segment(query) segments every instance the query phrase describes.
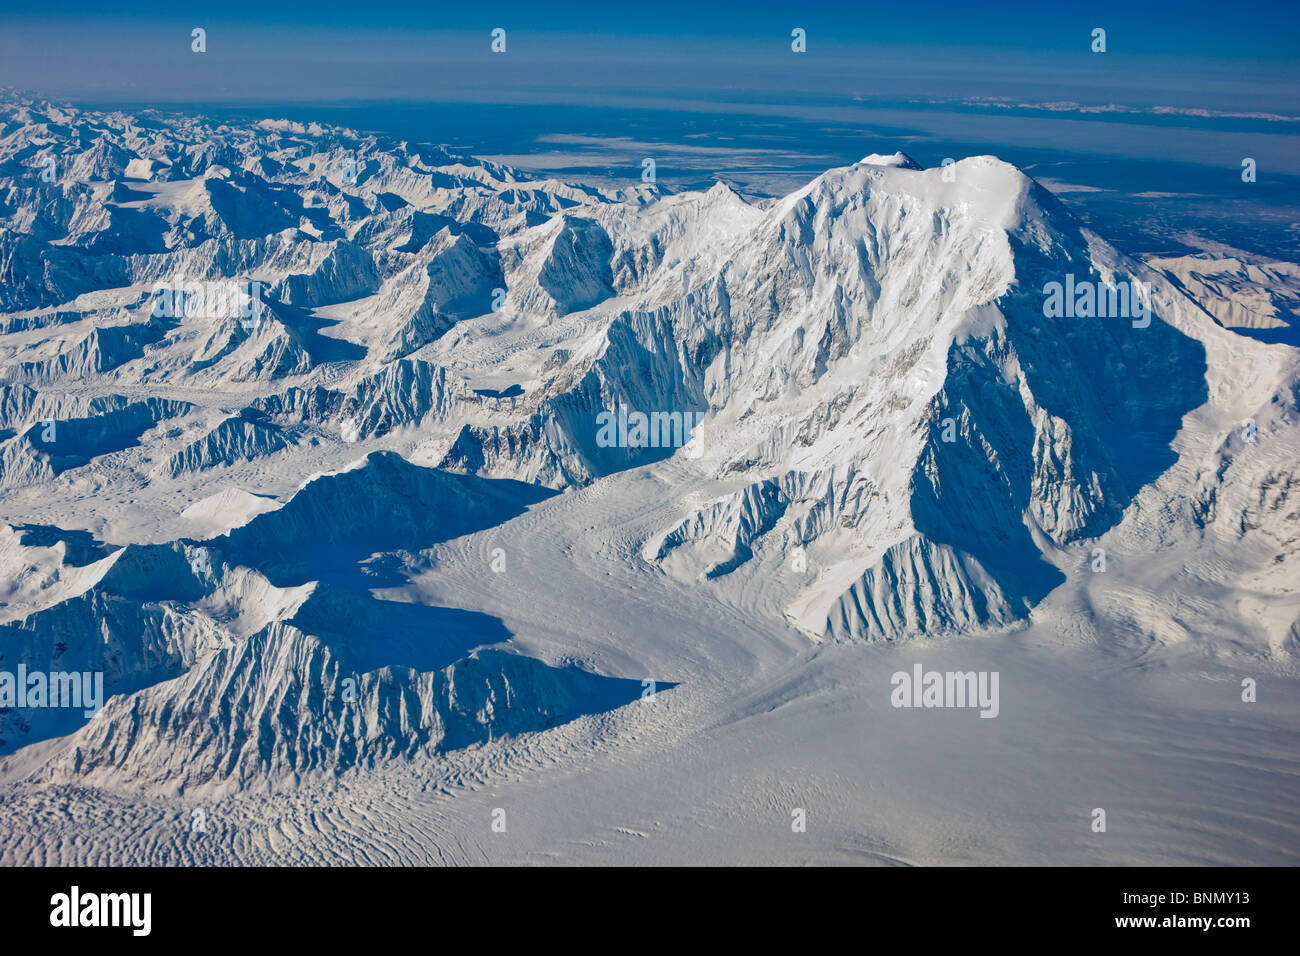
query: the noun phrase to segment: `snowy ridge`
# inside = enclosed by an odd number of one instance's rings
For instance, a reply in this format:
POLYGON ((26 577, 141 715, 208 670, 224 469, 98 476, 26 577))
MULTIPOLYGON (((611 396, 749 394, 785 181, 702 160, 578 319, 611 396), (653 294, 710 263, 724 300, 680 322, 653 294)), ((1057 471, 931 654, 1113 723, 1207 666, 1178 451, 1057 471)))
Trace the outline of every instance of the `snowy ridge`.
POLYGON ((710 672, 712 644, 673 643, 685 619, 717 642, 878 644, 1033 627, 1040 615, 1074 614, 1071 639, 1106 637, 1127 654, 1198 640, 1279 662, 1300 651, 1300 514, 1294 450, 1300 443, 1300 369, 1294 348, 1231 332, 1290 327, 1282 266, 1132 261, 1086 228, 1026 174, 988 155, 927 171, 903 154, 873 153, 776 201, 752 202, 721 183, 703 192, 592 190, 423 145, 275 121, 239 128, 179 117, 84 114, 11 98, 0 144, 0 478, 4 491, 0 667, 103 670, 111 700, 98 719, 0 714, 5 779, 163 793, 289 786, 310 776, 430 759, 610 713, 637 698, 651 661, 664 681, 710 672), (192 282, 260 282, 258 321, 234 313, 156 315, 157 288, 192 282), (1143 283, 1149 315, 1066 315, 1046 308, 1046 288, 1067 281, 1104 289, 1143 283), (601 418, 621 411, 695 423, 667 442, 608 441, 601 418), (1205 581, 1233 595, 1221 620, 1197 638, 1205 581), (655 645, 620 640, 658 613, 675 622, 655 645), (1122 589, 1086 569, 1098 549, 1131 574, 1122 589), (561 594, 539 566, 579 582, 561 594), (1256 295, 1260 281, 1282 290, 1266 302, 1256 295))

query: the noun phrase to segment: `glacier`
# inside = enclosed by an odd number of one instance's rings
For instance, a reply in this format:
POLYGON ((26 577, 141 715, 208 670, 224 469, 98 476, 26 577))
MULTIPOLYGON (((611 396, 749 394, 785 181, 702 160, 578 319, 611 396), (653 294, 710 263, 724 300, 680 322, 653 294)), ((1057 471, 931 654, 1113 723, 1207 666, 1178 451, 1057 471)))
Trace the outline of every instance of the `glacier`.
POLYGON ((1288 862, 1300 855, 1294 786, 1300 642, 1300 354, 1293 345, 1295 266, 1193 258, 1138 261, 1105 241, 1028 174, 990 155, 927 170, 901 152, 874 152, 775 200, 743 196, 722 182, 702 191, 573 185, 436 147, 326 126, 216 124, 194 116, 85 112, 6 92, 0 107, 0 669, 103 672, 109 701, 100 715, 0 708, 0 861, 272 863, 276 862, 688 861, 1039 862, 1070 852, 1098 862, 1288 862), (888 675, 922 664, 945 671, 982 661, 1004 676, 998 720, 890 712, 888 675), (1149 289, 1149 322, 1045 308, 1046 289, 1065 280, 1149 289), (1086 847, 1066 819, 1091 779, 1134 807, 1130 842, 1086 847), (196 283, 258 283, 262 307, 254 324, 230 310, 156 309, 158 291, 196 283), (601 440, 620 409, 696 423, 678 441, 601 440), (473 820, 509 790, 539 822, 516 842, 495 841, 473 820), (986 756, 967 803, 947 792, 945 770, 964 753, 986 756), (1188 779, 1205 788, 1184 825, 1152 810, 1188 779), (822 834, 798 847, 781 818, 811 803, 822 834), (1234 687, 1246 677, 1276 688, 1244 715, 1233 716, 1234 687), (584 838, 577 817, 613 813, 603 838, 584 838), (209 808, 214 835, 185 829, 192 808, 209 808), (1200 746, 1213 766, 1202 778, 1179 759, 1200 746), (1245 744, 1223 728, 1245 722, 1245 744))

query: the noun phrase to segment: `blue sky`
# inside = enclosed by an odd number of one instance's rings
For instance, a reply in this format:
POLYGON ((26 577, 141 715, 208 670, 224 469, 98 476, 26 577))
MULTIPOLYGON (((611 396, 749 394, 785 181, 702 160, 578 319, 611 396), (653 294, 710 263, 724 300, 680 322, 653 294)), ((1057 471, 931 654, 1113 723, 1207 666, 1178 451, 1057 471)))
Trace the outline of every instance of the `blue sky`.
POLYGON ((819 3, 717 0, 706 2, 437 3, 287 2, 163 3, 141 0, 120 5, 53 1, 0 13, 0 85, 97 108, 155 106, 241 119, 276 117, 341 124, 418 141, 443 143, 564 178, 615 181, 638 176, 642 157, 655 155, 662 183, 698 187, 720 177, 755 193, 777 194, 870 152, 908 151, 925 164, 978 153, 994 153, 1052 184, 1075 209, 1136 250, 1166 252, 1219 245, 1300 259, 1300 3, 1295 0, 1095 0, 1085 3, 962 0, 819 3), (1259 181, 1244 190, 1239 173, 1243 156, 1259 162, 1259 181), (797 26, 807 33, 807 53, 792 53, 790 33, 797 26), (506 54, 490 52, 490 31, 507 30, 506 54), (192 28, 207 30, 207 52, 191 52, 192 28), (1106 29, 1107 52, 1092 53, 1092 29, 1106 29))
POLYGON ((827 42, 834 37, 847 44, 925 45, 1030 50, 1072 50, 1079 34, 1098 26, 1109 28, 1128 49, 1180 56, 1218 56, 1250 61, 1266 58, 1295 59, 1300 16, 1295 3, 1278 0, 1239 0, 1228 5, 1220 0, 1091 0, 1085 3, 1045 3, 1040 0, 997 0, 991 3, 963 2, 894 3, 844 2, 796 3, 767 0, 712 0, 706 3, 663 2, 613 3, 608 0, 571 0, 562 3, 514 2, 483 4, 424 2, 359 3, 354 0, 285 0, 273 3, 230 0, 221 4, 143 1, 107 6, 101 2, 61 2, 55 1, 5 13, 6 22, 23 21, 74 30, 89 20, 125 26, 203 22, 257 26, 317 27, 342 33, 374 28, 406 32, 481 32, 496 25, 532 33, 760 38, 784 35, 792 25, 801 25, 827 42))
POLYGON ((0 83, 59 96, 114 95, 135 99, 300 101, 381 98, 563 102, 571 89, 618 95, 689 97, 1000 96, 1300 112, 1296 78, 1300 4, 1276 0, 1054 3, 1001 0, 994 2, 789 3, 719 0, 705 3, 609 2, 454 4, 337 2, 254 3, 235 0, 218 4, 135 2, 108 7, 101 2, 52 2, 0 14, 0 83), (190 52, 189 30, 197 25, 208 30, 208 52, 200 57, 190 52), (494 26, 507 29, 507 55, 492 56, 487 35, 494 26), (790 30, 797 26, 807 30, 808 54, 790 52, 790 30), (1089 50, 1093 27, 1106 28, 1108 52, 1098 56, 1089 50))

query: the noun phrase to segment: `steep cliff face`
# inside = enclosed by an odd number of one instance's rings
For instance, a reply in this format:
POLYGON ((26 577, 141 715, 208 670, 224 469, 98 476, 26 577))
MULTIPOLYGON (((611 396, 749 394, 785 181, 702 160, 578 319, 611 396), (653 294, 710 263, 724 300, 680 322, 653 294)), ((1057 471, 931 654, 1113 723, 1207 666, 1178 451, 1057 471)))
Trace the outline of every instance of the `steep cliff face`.
POLYGON ((177 791, 204 784, 242 786, 321 769, 337 771, 539 729, 636 699, 641 683, 615 680, 482 646, 510 639, 497 620, 467 612, 377 600, 355 584, 355 563, 376 549, 415 549, 501 522, 548 495, 544 490, 419 468, 392 454, 375 454, 342 472, 315 477, 283 504, 258 502, 243 525, 207 542, 123 547, 72 574, 66 548, 53 556, 69 593, 43 609, 0 626, 0 671, 102 674, 107 707, 95 717, 63 709, 7 709, 0 719, 3 753, 48 736, 75 731, 59 758, 43 767, 41 778, 110 781, 177 791))
POLYGON ((119 698, 75 736, 71 749, 41 769, 38 780, 125 784, 159 793, 181 793, 207 784, 221 790, 271 789, 271 782, 314 772, 341 773, 356 767, 373 767, 394 759, 413 760, 507 736, 543 730, 584 714, 615 707, 636 699, 640 683, 600 677, 572 668, 553 668, 530 658, 495 650, 480 650, 437 670, 422 672, 396 663, 358 674, 346 651, 287 624, 274 624, 233 646, 215 652, 181 676, 128 698, 119 698))
POLYGON ((17 435, 0 445, 0 487, 28 486, 51 480, 66 472, 85 467, 102 457, 139 445, 144 434, 167 420, 183 417, 194 408, 190 403, 157 399, 127 402, 119 395, 91 400, 90 416, 55 417, 55 411, 39 412, 34 402, 24 410, 15 409, 15 419, 30 420, 36 415, 49 414, 49 418, 39 418, 17 435))
POLYGON ((1025 613, 1063 578, 1043 553, 1114 525, 1135 493, 1174 461, 1169 448, 1184 415, 1205 402, 1205 348, 1169 315, 1194 312, 1189 303, 1154 304, 1152 316, 1061 317, 1045 306, 1044 288, 1069 276, 1107 288, 1150 275, 1083 230, 1055 200, 1013 168, 989 158, 970 158, 946 170, 923 171, 893 157, 828 173, 774 207, 739 239, 716 282, 725 292, 725 323, 713 309, 693 317, 702 341, 721 344, 706 376, 707 417, 691 448, 746 487, 690 516, 647 549, 668 568, 702 568, 707 577, 734 572, 759 552, 786 557, 798 547, 817 568, 816 581, 789 606, 791 620, 812 635, 892 640, 914 632, 1002 624, 1025 613))

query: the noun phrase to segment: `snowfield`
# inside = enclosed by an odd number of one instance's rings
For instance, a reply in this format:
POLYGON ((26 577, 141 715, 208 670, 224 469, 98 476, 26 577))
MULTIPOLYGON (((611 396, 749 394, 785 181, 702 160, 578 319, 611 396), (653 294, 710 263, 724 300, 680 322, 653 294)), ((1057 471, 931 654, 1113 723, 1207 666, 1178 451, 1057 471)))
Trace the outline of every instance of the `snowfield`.
POLYGON ((1294 864, 1300 861, 1300 390, 1295 264, 1193 258, 1136 262, 1092 232, 1029 175, 988 155, 927 171, 902 153, 875 152, 778 200, 750 200, 726 186, 677 194, 638 181, 621 191, 564 183, 440 149, 327 127, 217 125, 196 117, 84 113, 10 95, 0 102, 0 861, 9 864, 1294 864), (894 674, 997 675, 997 706, 896 706, 894 674), (5 689, 21 673, 102 673, 109 699, 94 717, 5 689), (1088 292, 1064 312, 1044 305, 1051 284, 1088 292), (663 431, 600 428, 624 410, 663 431), (200 292, 231 282, 253 291, 215 304, 200 292), (1121 286, 1141 291, 1117 313, 1098 307, 1121 286))

